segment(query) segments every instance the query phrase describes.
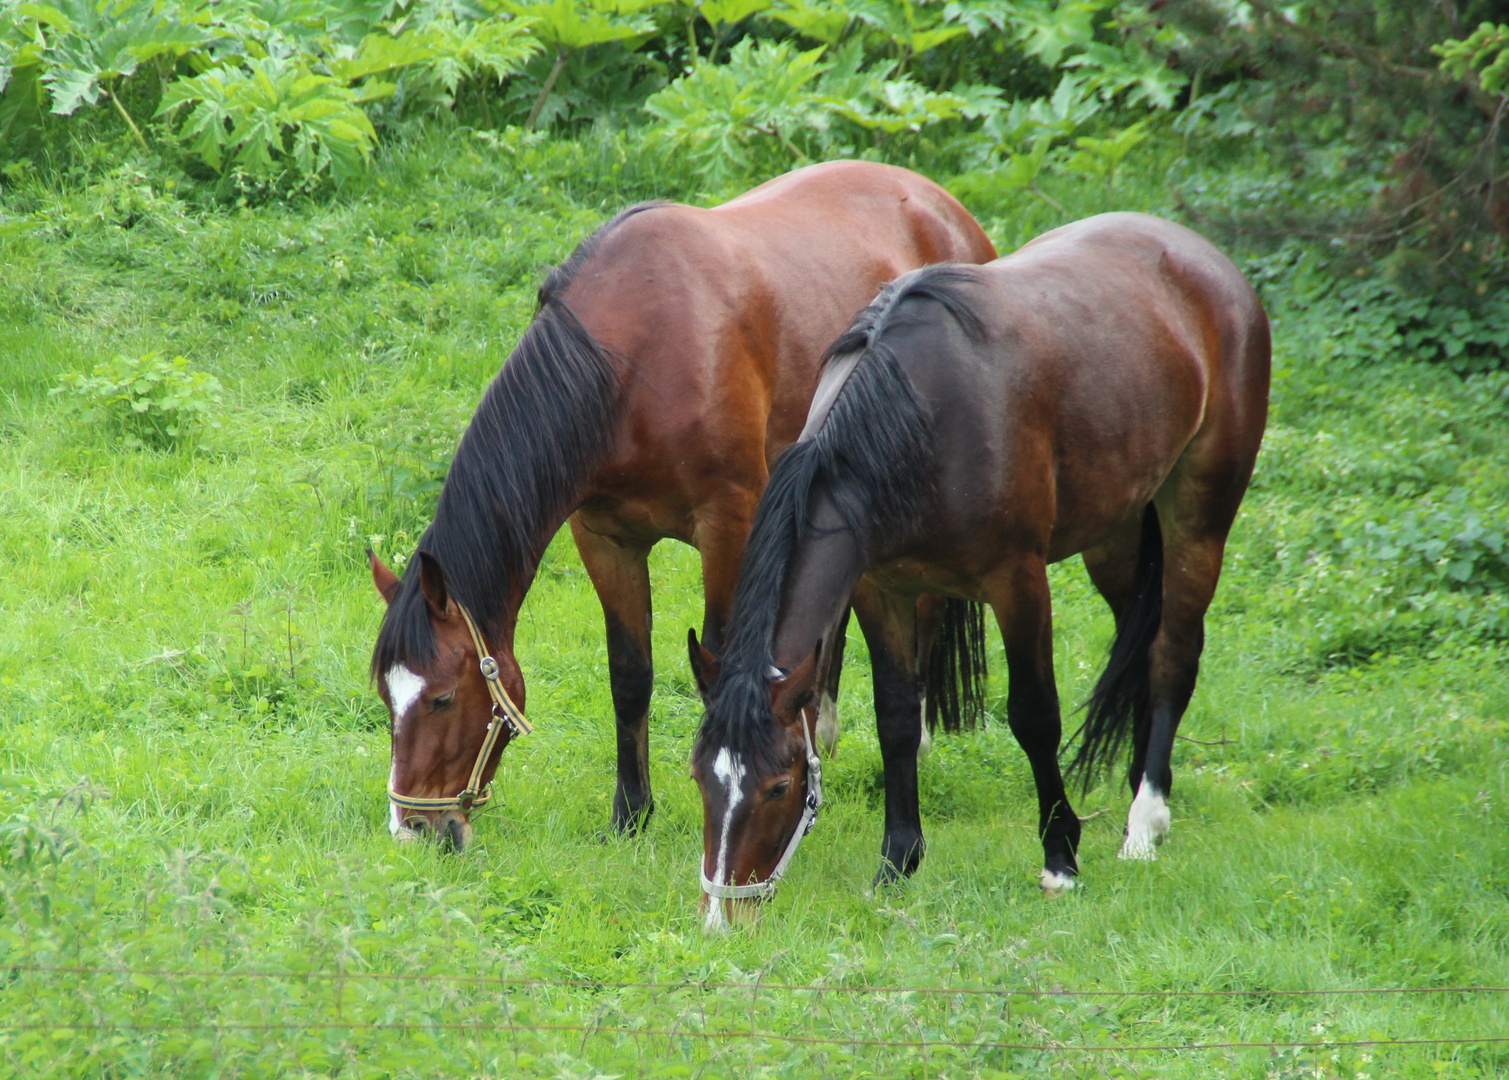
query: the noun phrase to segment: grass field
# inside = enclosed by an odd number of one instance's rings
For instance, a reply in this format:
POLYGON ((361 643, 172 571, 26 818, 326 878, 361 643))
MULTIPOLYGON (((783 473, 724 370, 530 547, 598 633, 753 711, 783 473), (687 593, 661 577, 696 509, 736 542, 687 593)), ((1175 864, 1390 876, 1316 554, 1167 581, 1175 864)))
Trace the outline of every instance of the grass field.
MULTIPOLYGON (((1175 758, 1174 834, 1153 865, 1116 860, 1127 793, 1113 781, 1084 797, 1083 890, 1052 901, 1039 894, 1030 774, 1003 723, 938 742, 921 775, 928 856, 912 882, 872 897, 882 797, 863 644, 851 631, 840 753, 825 765, 827 807, 758 927, 709 939, 697 920, 700 807, 684 766, 700 712, 681 644, 700 611, 695 552, 668 542, 654 561, 658 671, 651 740, 658 812, 640 840, 605 839, 614 762, 600 612, 568 539, 557 538, 523 614, 518 641, 537 735, 508 748, 497 782, 502 807, 483 816, 465 857, 390 843, 385 825, 386 716, 365 675, 381 608, 361 556, 367 544, 400 563, 427 522, 435 484, 476 399, 527 320, 539 272, 623 203, 652 195, 709 200, 694 179, 640 165, 623 145, 436 133, 397 151, 341 197, 307 204, 201 208, 132 168, 102 169, 69 188, 12 186, 0 194, 0 850, 0 1074, 30 1077, 790 1076, 1493 1077, 1508 1073, 1509 998, 1439 988, 1509 984, 1509 687, 1497 624, 1503 592, 1460 590, 1437 571, 1472 526, 1501 529, 1509 491, 1509 402, 1502 377, 1464 381, 1392 354, 1362 365, 1335 360, 1348 329, 1303 299, 1304 266, 1272 257, 1251 263, 1277 316, 1273 424, 1208 626, 1206 664, 1175 758), (182 356, 225 386, 208 422, 167 449, 136 449, 50 392, 66 373, 153 351, 182 356), (1222 996, 1125 996, 1168 990, 1264 992, 1222 996), (1136 1049, 1274 1042, 1280 1048, 1136 1049), (1282 991, 1424 990, 1287 997, 1282 991), (1400 1047, 1349 1043, 1483 1039, 1400 1047)), ((1055 568, 1057 662, 1064 701, 1083 700, 1102 661, 1110 622, 1076 561, 1055 568)), ((1026 196, 977 210, 1004 251, 1060 219, 1044 202, 1026 196)), ((1158 179, 1122 187, 1114 205, 1168 212, 1158 179)), ((1064 182, 1051 193, 1076 216, 1105 208, 1105 193, 1064 182)), ((1006 684, 997 641, 990 690, 999 717, 1006 684)))

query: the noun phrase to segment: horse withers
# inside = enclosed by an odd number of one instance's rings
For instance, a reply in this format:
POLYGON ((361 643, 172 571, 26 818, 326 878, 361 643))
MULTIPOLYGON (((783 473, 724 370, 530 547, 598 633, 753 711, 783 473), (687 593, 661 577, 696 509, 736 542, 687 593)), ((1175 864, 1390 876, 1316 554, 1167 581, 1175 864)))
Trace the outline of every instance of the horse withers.
POLYGON ((627 832, 642 823, 652 808, 648 760, 648 713, 652 684, 648 552, 661 538, 677 538, 699 549, 703 567, 705 641, 720 649, 744 544, 771 460, 799 434, 819 376, 822 351, 882 283, 910 269, 945 260, 982 262, 995 257, 994 247, 969 214, 940 187, 910 171, 874 163, 835 162, 798 169, 711 210, 662 203, 631 207, 597 230, 541 285, 536 315, 482 400, 459 444, 430 524, 401 580, 372 556, 373 582, 388 605, 372 658, 372 672, 391 717, 390 830, 400 840, 431 834, 463 848, 505 744, 526 727, 524 679, 513 649, 518 614, 547 544, 566 519, 605 614, 609 681, 617 729, 618 769, 611 825, 627 832))
POLYGON ((1079 553, 1118 627, 1106 670, 1093 693, 1074 765, 1091 775, 1131 740, 1131 804, 1122 856, 1149 860, 1168 830, 1173 736, 1195 685, 1206 611, 1217 583, 1226 538, 1250 477, 1266 420, 1270 346, 1267 318, 1253 290, 1226 256, 1188 228, 1145 215, 1117 213, 1064 226, 985 266, 929 266, 889 284, 833 346, 802 439, 779 458, 758 510, 722 657, 699 656, 707 710, 692 757, 706 809, 703 862, 704 889, 730 905, 769 894, 820 803, 820 770, 811 749, 810 710, 842 614, 852 603, 871 648, 876 719, 885 777, 885 820, 877 885, 913 873, 924 853, 916 770, 919 701, 914 597, 934 592, 989 604, 996 616, 1008 662, 1007 722, 1031 763, 1037 790, 1045 890, 1059 892, 1075 885, 1080 828, 1059 767, 1061 720, 1053 669, 1048 565, 1079 553))

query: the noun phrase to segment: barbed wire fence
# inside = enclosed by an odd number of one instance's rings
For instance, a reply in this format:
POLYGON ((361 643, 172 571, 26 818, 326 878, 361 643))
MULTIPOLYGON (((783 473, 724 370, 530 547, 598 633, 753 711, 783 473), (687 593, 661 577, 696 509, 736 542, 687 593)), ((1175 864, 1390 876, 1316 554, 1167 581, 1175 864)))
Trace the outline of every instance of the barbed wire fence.
POLYGON ((913 1051, 1031 1052, 1059 1055, 1134 1054, 1213 1051, 1288 1051, 1438 1047, 1443 1048, 1492 1047, 1509 1043, 1509 1035, 1498 1031, 1430 1036, 1321 1037, 1257 1040, 1071 1042, 1044 1037, 1038 1041, 940 1037, 888 1038, 851 1032, 820 1034, 775 1030, 756 1024, 754 1005, 761 995, 824 995, 905 998, 1075 1001, 1241 999, 1280 1001, 1391 995, 1491 998, 1509 994, 1509 985, 1351 987, 1311 989, 1187 989, 1075 990, 1059 987, 917 986, 835 983, 806 984, 753 981, 624 981, 526 976, 361 971, 194 970, 173 968, 14 963, 0 962, 0 974, 117 979, 141 989, 171 983, 177 989, 215 981, 270 981, 335 984, 386 983, 422 990, 438 986, 465 986, 495 992, 503 1015, 461 1020, 394 1020, 341 1016, 341 993, 334 997, 335 1018, 300 1017, 286 1020, 211 1019, 143 1022, 101 1019, 43 1021, 18 1016, 0 1017, 0 1035, 29 1032, 208 1033, 365 1032, 498 1035, 503 1031, 593 1037, 758 1043, 913 1051), (659 995, 687 995, 703 1007, 683 1025, 661 1026, 531 1019, 512 996, 536 990, 571 990, 603 994, 636 991, 659 995), (711 1027, 705 1006, 708 995, 748 995, 748 1023, 711 1027))

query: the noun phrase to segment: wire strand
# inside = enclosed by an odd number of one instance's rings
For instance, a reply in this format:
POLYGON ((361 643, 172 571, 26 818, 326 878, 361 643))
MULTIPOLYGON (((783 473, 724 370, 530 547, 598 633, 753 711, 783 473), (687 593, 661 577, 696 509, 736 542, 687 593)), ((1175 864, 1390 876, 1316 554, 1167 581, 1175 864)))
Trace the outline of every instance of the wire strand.
MULTIPOLYGON (((771 1041, 800 1044, 919 1049, 935 1048, 1039 1052, 1126 1053, 1236 1049, 1330 1049, 1363 1047, 1458 1046, 1509 1043, 1509 1036, 1446 1037, 1397 1039, 1235 1041, 1210 1043, 1105 1044, 1012 1043, 993 1041, 942 1040, 891 1040, 852 1036, 813 1036, 743 1030, 700 1031, 688 1029, 660 1029, 574 1024, 509 1023, 509 1030, 521 1031, 702 1039, 771 1041)), ((496 1033, 501 1030, 496 1023, 479 1021, 422 1023, 329 1021, 291 1022, 256 1022, 141 1024, 89 1023, 12 1024, 0 1022, 0 1032, 34 1032, 113 1031, 146 1032, 337 1030, 358 1031, 463 1031, 496 1033)))
POLYGON ((718 990, 874 994, 965 995, 1007 997, 1070 998, 1075 997, 1106 998, 1133 997, 1171 998, 1188 997, 1303 997, 1398 994, 1509 994, 1509 986, 1369 987, 1317 989, 1132 990, 1087 990, 977 987, 927 987, 775 983, 763 981, 741 982, 671 982, 565 979, 455 974, 254 970, 213 972, 172 969, 144 969, 65 965, 7 964, 0 960, 0 969, 18 972, 174 979, 263 979, 360 980, 429 983, 454 983, 524 987, 554 987, 576 989, 641 989, 663 991, 713 991, 718 990))

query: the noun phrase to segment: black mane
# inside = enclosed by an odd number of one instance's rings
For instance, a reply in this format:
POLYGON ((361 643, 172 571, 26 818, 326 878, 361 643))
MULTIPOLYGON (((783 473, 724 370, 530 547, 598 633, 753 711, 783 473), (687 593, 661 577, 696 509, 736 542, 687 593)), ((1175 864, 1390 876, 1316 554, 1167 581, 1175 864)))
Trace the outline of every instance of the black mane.
POLYGON ((709 692, 708 707, 698 734, 698 748, 720 746, 751 757, 762 771, 772 771, 783 764, 775 760, 777 725, 762 722, 769 714, 769 681, 775 632, 787 570, 802 539, 812 529, 808 517, 815 491, 829 494, 843 519, 868 552, 878 539, 907 532, 925 510, 932 492, 933 425, 931 415, 885 339, 886 332, 901 323, 897 310, 907 301, 923 300, 937 302, 973 337, 983 332, 960 287, 974 280, 971 268, 941 264, 917 270, 887 285, 824 354, 825 367, 859 353, 859 358, 819 429, 786 450, 776 462, 757 510, 736 591, 721 673, 709 692))
MULTIPOLYGON (((663 204, 645 203, 623 211, 584 240, 564 263, 549 272, 539 290, 534 318, 481 401, 460 442, 441 491, 434 519, 417 546, 437 557, 445 573, 448 590, 467 607, 489 639, 496 637, 515 582, 529 573, 544 531, 555 527, 575 495, 582 476, 603 458, 610 440, 620 397, 620 380, 607 352, 594 341, 561 296, 608 235, 628 217, 663 204)), ((435 641, 414 558, 389 605, 373 652, 372 671, 375 676, 399 662, 422 667, 434 657, 435 641)))

